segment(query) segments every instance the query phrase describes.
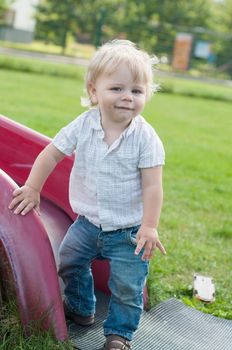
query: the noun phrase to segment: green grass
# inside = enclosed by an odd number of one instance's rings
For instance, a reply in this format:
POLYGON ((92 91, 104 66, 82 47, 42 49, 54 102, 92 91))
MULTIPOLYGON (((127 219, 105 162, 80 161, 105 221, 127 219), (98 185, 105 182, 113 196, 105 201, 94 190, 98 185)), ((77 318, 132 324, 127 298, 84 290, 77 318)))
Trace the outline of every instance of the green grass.
POLYGON ((160 92, 167 92, 187 96, 207 99, 212 100, 218 100, 232 102, 232 83, 229 85, 221 85, 211 84, 206 81, 199 84, 199 81, 195 80, 191 80, 187 78, 183 79, 179 78, 174 78, 168 77, 170 78, 159 78, 161 86, 160 92))
POLYGON ((231 255, 232 227, 231 210, 232 212, 231 163, 232 152, 230 143, 232 130, 231 109, 232 105, 228 103, 192 98, 167 94, 156 96, 146 110, 147 119, 155 126, 164 141, 166 152, 166 165, 164 169, 164 179, 165 197, 163 211, 160 226, 160 234, 164 241, 168 252, 166 258, 159 255, 152 261, 149 282, 149 289, 152 303, 174 296, 178 297, 188 304, 215 315, 232 319, 231 289, 232 285, 231 279, 232 275, 231 270, 232 260, 231 255), (195 301, 192 297, 192 291, 189 287, 192 283, 192 279, 194 272, 213 276, 215 281, 217 294, 215 303, 208 305, 195 301))
MULTIPOLYGON (((34 52, 54 54, 59 55, 62 53, 62 49, 60 46, 51 44, 46 44, 43 42, 38 41, 34 41, 31 43, 26 44, 20 43, 16 43, 4 41, 0 41, 0 45, 3 47, 12 48, 20 50, 24 50, 34 52)), ((65 52, 66 55, 88 59, 92 56, 95 50, 94 46, 93 45, 85 44, 80 44, 73 42, 69 42, 67 48, 65 52)))
POLYGON ((71 120, 82 111, 84 110, 80 105, 80 97, 84 95, 84 92, 82 80, 70 78, 62 78, 54 76, 45 75, 29 74, 22 72, 17 72, 5 70, 0 70, 0 77, 2 83, 0 88, 1 114, 11 117, 16 120, 49 136, 53 136, 59 129, 63 125, 71 120))
POLYGON ((63 77, 71 78, 76 79, 82 79, 83 69, 75 65, 65 65, 61 63, 51 63, 43 61, 36 59, 16 57, 10 57, 6 55, 0 55, 0 69, 4 69, 9 70, 22 72, 33 73, 40 75, 47 75, 63 77))
MULTIPOLYGON (((172 83, 175 89, 193 89, 197 95, 193 98, 179 94, 159 93, 150 101, 144 112, 144 116, 157 130, 164 143, 166 152, 166 164, 164 168, 164 187, 165 197, 159 232, 167 251, 167 256, 163 257, 158 251, 151 263, 148 283, 151 306, 171 297, 176 297, 192 307, 217 316, 232 319, 232 305, 231 301, 232 279, 231 269, 232 265, 231 248, 232 238, 232 189, 231 182, 232 170, 231 166, 232 152, 231 144, 232 122, 231 116, 232 104, 229 100, 223 102, 213 97, 218 95, 229 94, 229 88, 215 85, 211 86, 197 82, 177 81, 173 79, 172 83), (192 279, 195 272, 212 276, 216 286, 216 301, 212 304, 205 304, 195 300, 192 296, 192 279), (203 98, 206 89, 211 98, 203 98)), ((80 105, 80 98, 83 94, 83 83, 80 77, 71 78, 58 76, 42 75, 6 70, 0 70, 0 113, 20 122, 51 137, 64 125, 84 110, 80 105)), ((24 347, 15 347, 15 349, 28 349, 24 347)))
POLYGON ((0 308, 0 350, 73 350, 72 342, 68 341, 64 342, 55 341, 53 337, 51 332, 47 331, 48 332, 43 331, 42 333, 37 324, 32 326, 31 327, 31 335, 26 337, 25 336, 22 326, 20 324, 17 310, 16 306, 14 302, 10 302, 0 308))

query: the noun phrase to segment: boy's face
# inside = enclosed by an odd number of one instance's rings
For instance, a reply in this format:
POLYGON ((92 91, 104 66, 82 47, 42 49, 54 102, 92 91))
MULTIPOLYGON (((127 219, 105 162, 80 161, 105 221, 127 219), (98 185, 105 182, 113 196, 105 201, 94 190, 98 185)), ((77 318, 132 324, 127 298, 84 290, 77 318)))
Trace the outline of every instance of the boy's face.
POLYGON ((135 83, 132 74, 126 65, 121 65, 111 75, 103 74, 98 77, 96 83, 89 83, 89 91, 91 98, 94 103, 99 105, 103 122, 106 120, 115 123, 121 123, 121 125, 126 127, 131 121, 136 116, 142 111, 146 102, 146 91, 147 87, 145 83, 135 83))

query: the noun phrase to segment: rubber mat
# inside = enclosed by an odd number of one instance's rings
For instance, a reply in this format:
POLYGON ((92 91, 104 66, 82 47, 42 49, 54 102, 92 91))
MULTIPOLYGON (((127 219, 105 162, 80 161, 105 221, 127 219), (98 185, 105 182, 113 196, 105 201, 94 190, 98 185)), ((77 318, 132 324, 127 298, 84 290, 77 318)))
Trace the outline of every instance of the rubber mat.
MULTIPOLYGON (((144 311, 142 317, 139 328, 135 335, 134 339, 132 343, 133 350, 227 350, 232 350, 232 321, 215 317, 201 312, 187 306, 180 301, 173 298, 166 301, 162 302, 154 308, 148 311, 144 311)), ((77 326, 72 323, 68 323, 69 333, 75 347, 81 350, 101 350, 105 339, 103 335, 102 323, 106 316, 108 303, 108 297, 102 294, 97 294, 97 301, 96 320, 95 324, 89 327, 85 327, 77 326)))

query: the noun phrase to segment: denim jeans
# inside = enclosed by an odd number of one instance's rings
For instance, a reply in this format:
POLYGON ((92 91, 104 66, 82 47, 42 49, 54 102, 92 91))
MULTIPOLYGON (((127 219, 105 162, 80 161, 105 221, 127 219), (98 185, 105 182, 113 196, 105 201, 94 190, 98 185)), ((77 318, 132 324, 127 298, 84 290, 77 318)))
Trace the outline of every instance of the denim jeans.
POLYGON ((66 302, 68 307, 73 312, 84 316, 88 316, 95 313, 95 307, 96 299, 94 293, 93 277, 91 271, 91 262, 96 258, 101 257, 109 259, 110 269, 110 276, 108 284, 111 294, 107 318, 104 322, 104 335, 116 334, 131 340, 134 332, 138 327, 139 322, 143 307, 143 290, 148 272, 148 262, 141 260, 142 251, 138 256, 134 254, 136 244, 135 237, 140 226, 106 232, 89 222, 86 218, 79 216, 77 220, 71 225, 60 247, 59 255, 60 259, 59 274, 63 280, 65 285, 64 293, 66 302))

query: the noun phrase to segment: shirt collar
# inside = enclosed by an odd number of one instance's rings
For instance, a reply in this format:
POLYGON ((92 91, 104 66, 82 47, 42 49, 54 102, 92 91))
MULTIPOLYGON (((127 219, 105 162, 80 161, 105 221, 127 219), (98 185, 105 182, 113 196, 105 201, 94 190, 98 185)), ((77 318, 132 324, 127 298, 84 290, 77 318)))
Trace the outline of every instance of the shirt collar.
POLYGON ((91 117, 90 122, 90 126, 95 130, 104 130, 102 129, 101 120, 100 112, 99 108, 92 108, 91 110, 90 108, 91 117))
MULTIPOLYGON (((92 118, 91 119, 91 127, 95 130, 99 130, 103 131, 103 129, 101 123, 101 114, 99 108, 93 108, 90 110, 92 118)), ((137 120, 139 117, 140 116, 135 116, 137 117, 133 118, 129 126, 125 129, 121 135, 122 136, 126 138, 127 137, 133 132, 136 126, 137 120)))
POLYGON ((124 137, 128 137, 134 130, 136 126, 136 123, 138 116, 137 116, 133 118, 129 126, 124 130, 122 134, 124 137))

